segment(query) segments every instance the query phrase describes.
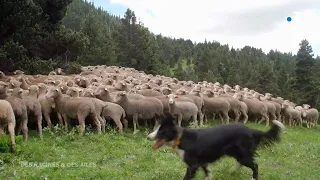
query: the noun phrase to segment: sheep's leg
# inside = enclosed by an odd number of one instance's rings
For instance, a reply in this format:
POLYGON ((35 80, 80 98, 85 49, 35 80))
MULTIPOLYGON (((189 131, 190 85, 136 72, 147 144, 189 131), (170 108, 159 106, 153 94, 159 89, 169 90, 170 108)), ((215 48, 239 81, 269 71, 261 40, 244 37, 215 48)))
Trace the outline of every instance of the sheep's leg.
MULTIPOLYGON (((230 120, 228 113, 229 112, 223 112, 223 119, 227 125, 228 123, 229 125, 229 118, 230 120)), ((220 113, 219 115, 221 116, 220 113)))
POLYGON ((64 124, 67 129, 68 127, 67 121, 63 115, 60 114, 62 113, 57 112, 57 118, 58 116, 59 123, 62 127, 64 124))
POLYGON ((270 126, 269 125, 269 116, 268 118, 267 114, 265 114, 264 117, 266 121, 266 127, 270 126))
POLYGON ((241 115, 239 111, 237 110, 232 111, 234 112, 235 118, 235 122, 238 123, 240 116, 241 115))
POLYGON ((277 114, 277 120, 281 122, 281 115, 279 111, 277 114))
POLYGON ((106 119, 104 117, 98 116, 100 120, 101 125, 101 129, 103 133, 105 133, 106 119))
POLYGON ((68 133, 68 129, 69 130, 71 126, 70 123, 70 119, 66 114, 62 114, 63 119, 65 123, 65 129, 68 133))
POLYGON ((78 120, 80 128, 80 135, 83 135, 85 130, 85 118, 80 116, 80 118, 78 115, 78 120))
POLYGON ((134 115, 133 118, 133 122, 134 130, 133 134, 136 134, 140 131, 138 130, 137 129, 138 119, 138 115, 134 115))
POLYGON ((182 114, 179 114, 178 119, 178 126, 181 127, 182 119, 182 114))
POLYGON ((37 116, 37 123, 38 131, 40 139, 44 138, 43 137, 42 132, 42 113, 40 112, 37 116))
POLYGON ((122 122, 124 126, 124 129, 128 129, 128 120, 127 119, 122 117, 122 122))
POLYGON ((197 115, 194 115, 192 116, 193 120, 194 124, 195 122, 197 129, 199 127, 197 119, 197 115))
MULTIPOLYGON (((101 134, 101 124, 99 119, 99 115, 93 115, 93 121, 96 126, 98 133, 99 134, 101 134)), ((85 121, 85 118, 82 120, 85 121)))
POLYGON ((50 113, 44 112, 43 115, 45 120, 46 120, 48 128, 52 129, 51 128, 53 127, 52 122, 50 117, 50 113))
POLYGON ((105 132, 105 126, 106 122, 104 118, 101 117, 101 115, 97 115, 97 118, 101 126, 101 131, 104 132, 105 132))
POLYGON ((204 122, 207 123, 208 122, 207 117, 207 113, 205 113, 204 116, 204 122))
POLYGON ((307 123, 307 128, 310 128, 310 121, 308 119, 307 121, 306 125, 307 123))
POLYGON ((10 152, 14 152, 15 150, 15 123, 9 123, 8 126, 8 131, 10 135, 10 152))
POLYGON ((27 124, 28 122, 28 118, 27 117, 23 119, 21 123, 22 123, 22 128, 24 141, 27 141, 28 137, 28 129, 27 124))
POLYGON ((114 121, 119 130, 119 132, 122 132, 123 130, 123 126, 121 122, 120 117, 111 118, 114 120, 114 121))
POLYGON ((22 128, 22 126, 23 122, 21 121, 17 124, 16 129, 16 135, 20 135, 22 128))
POLYGON ((289 120, 289 126, 292 126, 292 117, 290 117, 289 120))
POLYGON ((244 122, 242 123, 246 124, 248 120, 248 116, 247 113, 242 113, 242 114, 244 117, 244 122))
POLYGON ((203 126, 203 119, 204 117, 203 113, 200 112, 199 115, 200 122, 200 126, 203 126))

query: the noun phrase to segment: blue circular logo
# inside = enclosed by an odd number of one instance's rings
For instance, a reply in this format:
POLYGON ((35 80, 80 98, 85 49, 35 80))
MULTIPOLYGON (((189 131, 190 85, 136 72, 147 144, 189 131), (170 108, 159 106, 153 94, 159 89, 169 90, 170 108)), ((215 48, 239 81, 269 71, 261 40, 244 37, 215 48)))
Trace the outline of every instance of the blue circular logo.
POLYGON ((287 17, 287 21, 289 22, 293 19, 291 17, 287 17))

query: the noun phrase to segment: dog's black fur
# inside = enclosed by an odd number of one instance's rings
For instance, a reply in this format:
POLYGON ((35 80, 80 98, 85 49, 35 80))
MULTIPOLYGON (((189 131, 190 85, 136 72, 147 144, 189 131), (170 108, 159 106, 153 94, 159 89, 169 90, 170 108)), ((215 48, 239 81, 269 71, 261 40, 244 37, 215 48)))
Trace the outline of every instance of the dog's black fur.
POLYGON ((152 139, 158 141, 165 139, 166 143, 169 144, 175 141, 179 133, 181 136, 180 143, 177 148, 184 151, 183 160, 188 166, 184 179, 185 180, 193 179, 198 168, 202 168, 208 178, 210 177, 208 168, 208 164, 213 162, 219 159, 223 156, 230 156, 236 159, 240 165, 242 165, 252 169, 253 173, 252 178, 258 180, 258 166, 255 161, 254 158, 256 154, 256 150, 259 145, 270 145, 279 140, 281 129, 284 127, 279 121, 280 125, 275 123, 272 126, 267 132, 252 129, 240 124, 236 124, 220 125, 215 127, 204 129, 187 129, 179 127, 174 123, 174 118, 167 114, 162 120, 159 128, 156 134, 152 139))

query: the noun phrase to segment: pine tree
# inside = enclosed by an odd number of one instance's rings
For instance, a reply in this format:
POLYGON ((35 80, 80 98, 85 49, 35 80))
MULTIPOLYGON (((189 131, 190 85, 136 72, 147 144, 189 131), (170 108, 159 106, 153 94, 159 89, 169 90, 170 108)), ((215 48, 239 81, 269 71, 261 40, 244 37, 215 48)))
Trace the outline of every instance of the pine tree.
POLYGON ((312 48, 307 40, 302 40, 300 44, 300 47, 297 54, 296 61, 295 76, 292 80, 291 88, 292 88, 294 95, 293 93, 294 98, 298 104, 302 104, 305 103, 309 104, 313 107, 316 103, 316 89, 314 86, 313 80, 314 76, 314 72, 312 71, 315 64, 315 62, 313 58, 313 54, 312 48))

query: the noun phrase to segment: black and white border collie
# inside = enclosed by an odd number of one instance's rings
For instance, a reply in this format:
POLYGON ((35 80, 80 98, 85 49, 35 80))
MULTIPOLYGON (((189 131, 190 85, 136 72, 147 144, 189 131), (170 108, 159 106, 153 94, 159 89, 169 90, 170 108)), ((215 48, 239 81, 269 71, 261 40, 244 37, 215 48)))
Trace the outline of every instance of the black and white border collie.
POLYGON ((280 140, 280 134, 284 129, 284 125, 275 119, 271 128, 265 132, 258 130, 251 129, 241 124, 233 124, 221 125, 205 129, 188 129, 179 127, 174 123, 174 119, 171 115, 167 115, 162 117, 160 125, 153 132, 148 135, 148 139, 156 141, 152 148, 155 150, 166 144, 172 146, 177 152, 180 157, 187 165, 187 170, 183 180, 189 180, 194 178, 196 171, 200 168, 202 168, 206 175, 206 180, 211 180, 211 173, 208 168, 208 164, 214 162, 225 155, 235 158, 237 160, 238 164, 231 169, 231 173, 237 170, 242 166, 245 166, 249 168, 253 171, 252 180, 258 180, 258 166, 255 161, 254 158, 256 154, 256 150, 259 145, 270 145, 280 140))

